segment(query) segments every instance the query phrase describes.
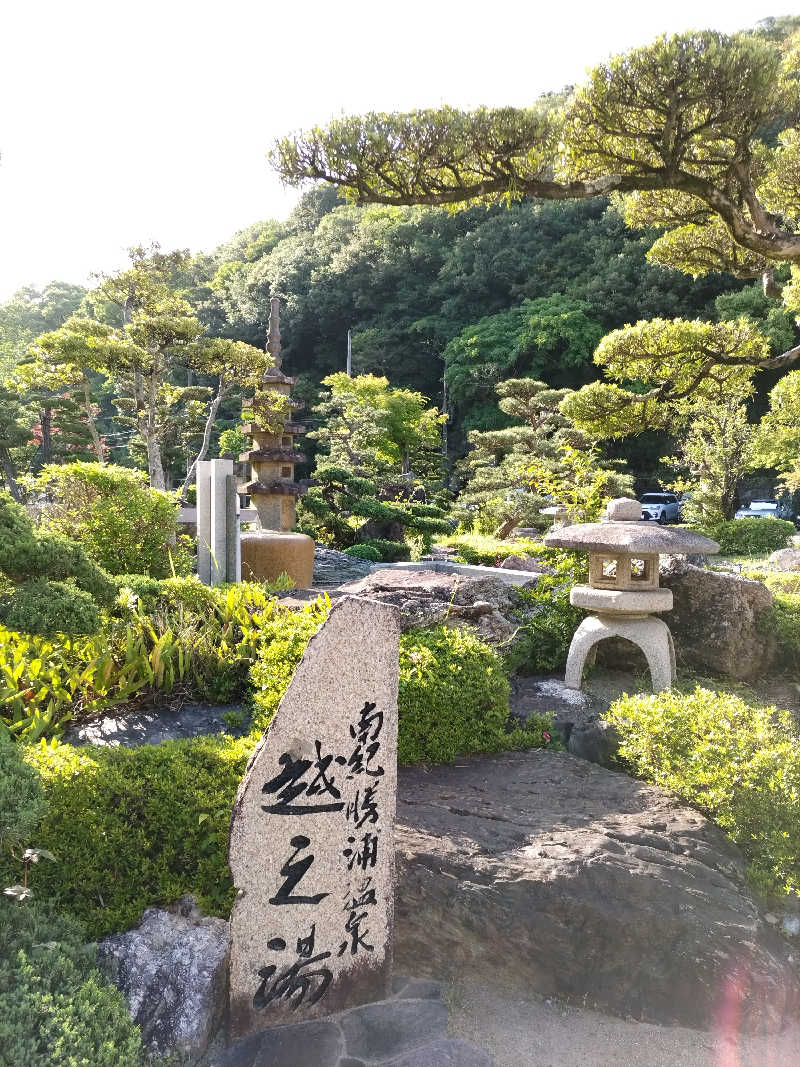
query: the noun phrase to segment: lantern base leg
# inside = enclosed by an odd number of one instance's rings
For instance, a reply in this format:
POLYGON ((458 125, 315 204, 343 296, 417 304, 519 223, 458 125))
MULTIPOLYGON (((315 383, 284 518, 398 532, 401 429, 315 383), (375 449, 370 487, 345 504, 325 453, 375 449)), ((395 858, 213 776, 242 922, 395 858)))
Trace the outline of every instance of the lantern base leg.
POLYGON ((589 615, 580 625, 574 635, 570 647, 566 668, 565 683, 568 688, 581 690, 584 667, 595 659, 597 644, 608 637, 621 637, 640 647, 646 658, 650 672, 654 692, 670 688, 676 680, 676 662, 674 644, 669 628, 662 620, 651 617, 632 618, 589 615))

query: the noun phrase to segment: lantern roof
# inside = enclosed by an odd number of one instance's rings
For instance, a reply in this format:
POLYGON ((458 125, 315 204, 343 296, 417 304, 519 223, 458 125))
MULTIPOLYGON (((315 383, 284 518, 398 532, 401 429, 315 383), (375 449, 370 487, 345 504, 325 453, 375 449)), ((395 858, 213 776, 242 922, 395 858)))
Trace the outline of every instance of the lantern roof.
MULTIPOLYGON (((631 555, 666 554, 709 555, 719 552, 720 545, 708 537, 686 529, 658 525, 655 521, 630 518, 635 512, 636 501, 623 498, 610 502, 607 512, 611 517, 599 522, 577 524, 558 528, 547 534, 544 539, 545 546, 581 551, 631 555)), ((641 516, 640 506, 637 513, 641 516)))

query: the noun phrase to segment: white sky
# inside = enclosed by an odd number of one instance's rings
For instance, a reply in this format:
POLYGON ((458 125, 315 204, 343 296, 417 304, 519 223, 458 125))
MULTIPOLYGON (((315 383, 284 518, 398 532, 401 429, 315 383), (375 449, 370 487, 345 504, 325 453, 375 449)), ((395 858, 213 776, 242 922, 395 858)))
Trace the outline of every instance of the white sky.
POLYGON ((541 92, 579 81, 588 66, 664 32, 707 27, 731 31, 786 12, 772 0, 673 0, 669 3, 536 0, 402 0, 397 5, 374 0, 282 0, 215 0, 2 0, 0 7, 0 301, 26 282, 41 284, 53 278, 85 283, 90 272, 122 267, 127 246, 158 240, 163 247, 208 251, 260 217, 285 217, 299 194, 283 188, 266 163, 265 152, 276 137, 342 113, 404 109, 448 103, 462 107, 528 103, 541 92))

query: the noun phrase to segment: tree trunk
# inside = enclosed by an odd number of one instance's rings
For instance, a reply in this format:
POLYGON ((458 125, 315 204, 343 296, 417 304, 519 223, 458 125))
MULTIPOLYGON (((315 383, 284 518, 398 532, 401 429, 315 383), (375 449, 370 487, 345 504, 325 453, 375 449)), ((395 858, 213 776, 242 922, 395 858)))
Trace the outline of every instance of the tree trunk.
POLYGON ((84 402, 87 424, 88 425, 97 459, 99 464, 103 465, 105 461, 103 444, 99 435, 92 410, 89 381, 84 373, 83 380, 83 388, 84 402))
POLYGON ((166 481, 157 433, 156 405, 157 401, 157 365, 155 356, 149 379, 149 385, 146 393, 142 372, 136 369, 134 377, 134 387, 138 429, 145 443, 148 463, 148 473, 151 487, 166 492, 166 481))
POLYGON ((40 420, 42 443, 42 457, 43 465, 49 465, 52 461, 52 407, 46 406, 40 410, 40 420))
POLYGON ((14 500, 21 503, 21 494, 16 479, 16 472, 12 458, 8 447, 4 444, 0 444, 0 463, 9 492, 14 500))
POLYGON ((204 429, 203 437, 200 449, 189 469, 179 492, 179 500, 185 503, 187 491, 192 482, 198 463, 204 460, 210 444, 210 440, 218 409, 225 394, 221 383, 217 394, 212 400, 204 429))

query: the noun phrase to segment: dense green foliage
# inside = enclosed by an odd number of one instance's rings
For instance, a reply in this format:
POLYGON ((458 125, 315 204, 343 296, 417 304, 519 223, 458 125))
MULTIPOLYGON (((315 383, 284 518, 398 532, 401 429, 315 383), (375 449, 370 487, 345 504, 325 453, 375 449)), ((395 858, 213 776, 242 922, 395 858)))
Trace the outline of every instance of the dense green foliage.
POLYGON ((90 559, 79 544, 61 536, 38 533, 24 508, 11 499, 9 494, 0 489, 0 623, 47 635, 58 632, 84 634, 95 632, 100 626, 99 606, 111 604, 116 591, 106 573, 90 559))
MULTIPOLYGON (((190 891, 207 913, 226 915, 232 902, 232 887, 226 861, 227 830, 234 796, 254 742, 222 736, 167 742, 157 746, 93 748, 64 745, 31 747, 25 756, 41 777, 48 811, 35 830, 36 845, 54 853, 58 862, 38 865, 30 879, 36 898, 55 900, 66 911, 83 921, 90 936, 97 937, 136 925, 145 906, 167 903, 190 891)), ((3 877, 15 876, 13 865, 6 860, 3 877)))
POLYGON ((795 584, 793 589, 781 589, 773 587, 774 602, 766 624, 778 638, 780 663, 796 677, 800 667, 800 575, 795 575, 795 584))
POLYGON ((47 497, 42 522, 43 529, 66 536, 80 542, 87 554, 111 574, 137 573, 159 578, 188 572, 190 560, 186 549, 177 539, 177 503, 171 495, 148 487, 145 472, 118 466, 79 462, 44 468, 37 479, 37 489, 47 497))
POLYGON ((11 848, 28 842, 44 811, 44 804, 41 786, 36 772, 22 760, 19 746, 5 735, 0 734, 0 855, 5 855, 11 848))
POLYGON ((377 562, 381 561, 381 553, 374 545, 366 544, 359 544, 348 547, 344 551, 348 554, 360 559, 373 562, 377 562))
POLYGON ((401 764, 421 761, 448 762, 460 755, 543 746, 546 742, 542 735, 550 721, 533 715, 523 726, 509 721, 509 682, 502 658, 475 635, 461 628, 441 626, 430 630, 412 630, 402 636, 400 653, 398 760, 401 764))
POLYGON ((754 884, 763 891, 794 892, 800 888, 800 747, 791 714, 747 701, 736 695, 699 688, 688 694, 673 690, 655 695, 625 696, 612 705, 606 716, 621 732, 620 755, 636 775, 670 790, 714 819, 743 851, 750 864, 754 884))
POLYGON ((82 929, 71 920, 33 901, 18 904, 0 895, 0 1067, 143 1067, 147 1061, 138 1027, 131 1021, 124 996, 97 971, 94 946, 86 944, 82 929))
POLYGON ((539 548, 534 554, 539 562, 545 564, 552 573, 541 575, 534 589, 517 591, 517 605, 512 614, 512 619, 519 627, 507 659, 510 668, 525 673, 534 673, 564 668, 573 634, 584 617, 584 612, 569 603, 571 586, 585 582, 588 578, 586 558, 579 554, 539 548))
POLYGON ((789 537, 796 533, 794 524, 786 520, 770 518, 754 517, 724 522, 711 527, 704 531, 720 544, 720 552, 725 555, 763 555, 785 547, 789 537))

